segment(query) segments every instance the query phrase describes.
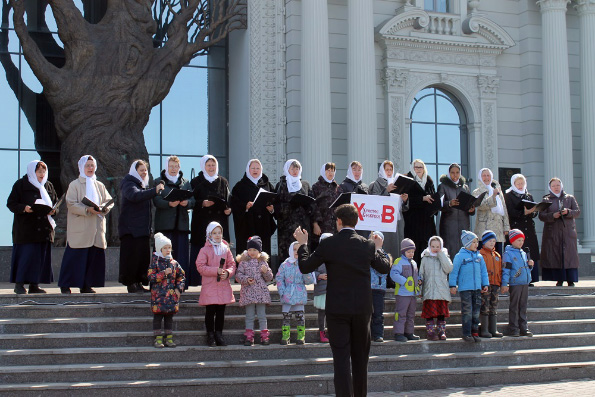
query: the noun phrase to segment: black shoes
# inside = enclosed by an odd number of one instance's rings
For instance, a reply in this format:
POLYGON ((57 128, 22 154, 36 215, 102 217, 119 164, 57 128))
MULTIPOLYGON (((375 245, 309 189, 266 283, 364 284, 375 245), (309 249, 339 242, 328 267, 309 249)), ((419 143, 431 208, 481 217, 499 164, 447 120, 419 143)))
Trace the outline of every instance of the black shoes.
POLYGON ((30 284, 28 293, 31 294, 44 294, 47 292, 39 287, 38 284, 30 284))
POLYGON ((71 294, 71 289, 67 287, 61 287, 60 290, 62 294, 71 294))
POLYGON ((80 293, 95 293, 97 292, 90 287, 84 287, 80 289, 80 293))
POLYGON ((218 346, 217 345, 215 338, 215 333, 213 332, 208 332, 207 335, 207 346, 212 347, 218 346))
POLYGON ((222 334, 222 331, 215 331, 214 337, 216 342, 216 345, 219 346, 227 346, 227 345, 222 334))
POLYGON ((136 283, 137 291, 138 292, 149 292, 150 290, 144 287, 143 286, 140 282, 138 283, 136 283))
POLYGON ((24 283, 16 283, 15 286, 14 290, 15 294, 27 294, 27 291, 24 286, 24 283))

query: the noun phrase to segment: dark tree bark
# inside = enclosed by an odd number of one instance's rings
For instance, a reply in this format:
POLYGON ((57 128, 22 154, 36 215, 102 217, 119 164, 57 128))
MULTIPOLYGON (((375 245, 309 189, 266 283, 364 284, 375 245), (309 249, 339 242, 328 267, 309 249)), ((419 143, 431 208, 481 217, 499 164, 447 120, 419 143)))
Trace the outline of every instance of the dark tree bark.
MULTIPOLYGON (((78 176, 77 160, 84 154, 95 155, 99 163, 98 178, 104 182, 111 193, 118 195, 120 179, 127 174, 133 159, 148 159, 143 133, 152 109, 166 97, 179 71, 195 56, 203 53, 210 46, 224 39, 230 31, 244 26, 245 5, 242 0, 190 0, 164 1, 159 8, 150 0, 108 0, 105 15, 96 25, 86 21, 72 0, 53 0, 49 2, 57 24, 59 37, 64 44, 65 62, 63 67, 58 67, 47 60, 27 30, 24 18, 26 0, 10 0, 14 10, 14 28, 21 42, 25 58, 44 89, 44 94, 53 110, 57 135, 62 143, 61 154, 61 183, 64 188, 78 176)), ((112 211, 109 240, 116 243, 118 210, 112 211)))

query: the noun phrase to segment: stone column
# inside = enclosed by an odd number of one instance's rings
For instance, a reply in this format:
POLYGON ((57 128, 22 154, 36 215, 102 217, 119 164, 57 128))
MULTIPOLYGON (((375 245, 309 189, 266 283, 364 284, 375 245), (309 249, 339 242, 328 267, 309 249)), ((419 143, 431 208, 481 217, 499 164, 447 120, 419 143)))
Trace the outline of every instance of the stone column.
POLYGON ((590 180, 588 173, 595 169, 595 0, 579 0, 576 6, 579 15, 580 25, 580 47, 581 93, 582 157, 583 181, 583 199, 581 203, 584 222, 584 237, 581 241, 582 246, 595 249, 595 185, 590 180))
POLYGON ((330 71, 328 17, 328 8, 326 0, 302 0, 302 21, 301 70, 301 157, 304 169, 302 177, 312 183, 316 182, 321 165, 326 162, 332 161, 331 103, 330 94, 330 71))
POLYGON ((375 179, 378 167, 377 144, 376 83, 374 29, 373 16, 373 0, 348 0, 348 58, 347 62, 348 72, 348 161, 358 160, 364 165, 364 180, 368 181, 375 179))
POLYGON ((574 194, 572 138, 568 54, 566 19, 566 11, 569 0, 540 0, 536 2, 541 6, 542 22, 543 92, 543 128, 544 150, 544 177, 546 181, 555 176, 559 176, 563 180, 565 191, 574 194))

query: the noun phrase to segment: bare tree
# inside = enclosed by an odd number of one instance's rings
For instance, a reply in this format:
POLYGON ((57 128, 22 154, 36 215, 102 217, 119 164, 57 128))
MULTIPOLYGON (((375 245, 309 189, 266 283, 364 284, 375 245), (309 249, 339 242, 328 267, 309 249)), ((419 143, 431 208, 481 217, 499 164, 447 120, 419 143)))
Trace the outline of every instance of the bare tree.
MULTIPOLYGON (((49 4, 55 18, 60 39, 64 45, 65 62, 63 67, 58 67, 48 61, 28 31, 24 16, 26 11, 25 0, 10 0, 14 13, 14 28, 20 40, 25 58, 43 87, 45 97, 53 109, 56 130, 61 143, 61 182, 64 187, 78 175, 77 160, 84 154, 93 154, 99 161, 98 177, 114 192, 118 191, 119 180, 127 173, 131 162, 137 158, 147 159, 148 155, 144 141, 143 130, 149 119, 151 109, 166 97, 178 73, 192 58, 205 53, 209 47, 225 39, 229 32, 245 26, 246 0, 168 0, 157 2, 153 0, 108 0, 105 15, 96 25, 87 22, 72 0, 50 0, 49 4)), ((117 211, 111 215, 113 221, 117 216, 117 211)), ((117 226, 111 221, 113 233, 117 226)))

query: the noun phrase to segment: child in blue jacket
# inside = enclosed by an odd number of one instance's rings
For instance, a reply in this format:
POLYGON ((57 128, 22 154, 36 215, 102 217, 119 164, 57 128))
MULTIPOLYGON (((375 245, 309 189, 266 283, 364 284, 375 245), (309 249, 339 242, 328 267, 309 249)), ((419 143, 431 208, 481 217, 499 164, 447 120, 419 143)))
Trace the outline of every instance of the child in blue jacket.
POLYGON ((534 263, 522 249, 526 237, 520 229, 513 229, 509 231, 509 240, 511 245, 507 246, 503 258, 503 262, 504 266, 502 278, 502 287, 501 289, 503 293, 509 292, 509 316, 508 335, 513 337, 526 336, 530 337, 534 335, 528 329, 526 311, 527 313, 528 291, 528 287, 532 280, 531 273, 534 263))
POLYGON ((401 243, 401 257, 395 260, 390 272, 390 277, 395 283, 395 320, 393 326, 394 340, 400 342, 406 342, 409 340, 420 340, 419 336, 414 335, 414 320, 416 308, 416 297, 419 293, 419 280, 417 264, 413 259, 415 251, 415 243, 410 239, 404 239, 401 243))
POLYGON ((457 285, 461 302, 463 340, 467 342, 480 342, 479 333, 479 316, 481 304, 481 293, 486 293, 488 290, 489 281, 487 269, 485 262, 481 254, 477 251, 478 245, 478 236, 469 231, 463 230, 461 235, 461 239, 463 246, 453 260, 453 270, 450 274, 449 278, 449 282, 451 289, 451 294, 456 294, 457 290, 457 285))

